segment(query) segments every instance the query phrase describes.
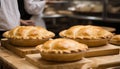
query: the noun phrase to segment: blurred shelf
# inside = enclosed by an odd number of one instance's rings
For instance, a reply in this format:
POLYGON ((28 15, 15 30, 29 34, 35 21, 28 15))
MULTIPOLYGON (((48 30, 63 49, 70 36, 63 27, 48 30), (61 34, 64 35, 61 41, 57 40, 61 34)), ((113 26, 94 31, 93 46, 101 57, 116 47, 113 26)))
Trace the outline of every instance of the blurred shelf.
POLYGON ((64 15, 56 14, 52 15, 44 15, 41 17, 46 18, 55 18, 64 17, 64 15))
POLYGON ((115 23, 120 22, 120 19, 110 18, 106 18, 105 22, 106 21, 115 22, 117 22, 115 23))
POLYGON ((93 16, 89 16, 77 15, 66 15, 69 17, 78 19, 91 20, 95 20, 104 21, 117 22, 115 23, 120 22, 120 19, 110 18, 103 19, 102 17, 93 16))
POLYGON ((94 20, 103 20, 103 18, 101 17, 90 16, 86 16, 76 15, 66 15, 69 17, 74 18, 81 19, 94 20))
POLYGON ((48 3, 68 3, 68 1, 51 1, 48 3))

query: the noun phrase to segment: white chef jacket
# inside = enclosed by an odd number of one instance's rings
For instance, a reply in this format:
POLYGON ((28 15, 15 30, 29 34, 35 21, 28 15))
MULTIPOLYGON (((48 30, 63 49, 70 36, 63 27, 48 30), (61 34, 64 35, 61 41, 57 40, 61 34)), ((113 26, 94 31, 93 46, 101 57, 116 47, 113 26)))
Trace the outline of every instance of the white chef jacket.
POLYGON ((15 27, 20 25, 20 13, 19 13, 17 0, 0 0, 0 31, 4 31, 9 30, 15 28, 15 27))
POLYGON ((25 6, 26 11, 30 14, 32 14, 31 21, 32 19, 35 23, 35 25, 44 27, 45 29, 46 27, 46 26, 43 19, 42 20, 42 15, 45 5, 46 1, 44 0, 40 1, 42 0, 24 0, 25 6))

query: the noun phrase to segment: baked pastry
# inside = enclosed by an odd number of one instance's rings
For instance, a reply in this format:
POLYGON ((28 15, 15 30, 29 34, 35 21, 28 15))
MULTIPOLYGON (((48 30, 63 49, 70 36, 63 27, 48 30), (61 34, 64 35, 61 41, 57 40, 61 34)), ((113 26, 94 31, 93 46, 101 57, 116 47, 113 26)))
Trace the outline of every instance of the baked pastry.
POLYGON ((8 38, 9 43, 10 43, 17 46, 35 46, 45 42, 47 40, 55 36, 56 35, 52 32, 48 31, 44 28, 37 26, 19 26, 15 28, 9 31, 8 31, 3 34, 4 37, 8 38))
POLYGON ((102 28, 97 26, 87 25, 86 26, 82 25, 78 25, 76 26, 70 27, 69 29, 61 31, 59 34, 62 38, 63 37, 73 39, 79 42, 87 44, 89 47, 94 46, 99 46, 107 44, 108 39, 112 37, 114 35, 112 33, 102 28))
POLYGON ((83 44, 73 40, 69 39, 62 38, 58 38, 56 39, 50 40, 46 42, 42 45, 42 44, 37 46, 37 47, 35 48, 39 50, 41 55, 43 59, 51 61, 73 61, 80 60, 83 56, 84 52, 87 51, 88 48, 87 45, 83 44))
POLYGON ((120 35, 116 35, 112 37, 109 42, 112 44, 119 45, 120 45, 120 35))

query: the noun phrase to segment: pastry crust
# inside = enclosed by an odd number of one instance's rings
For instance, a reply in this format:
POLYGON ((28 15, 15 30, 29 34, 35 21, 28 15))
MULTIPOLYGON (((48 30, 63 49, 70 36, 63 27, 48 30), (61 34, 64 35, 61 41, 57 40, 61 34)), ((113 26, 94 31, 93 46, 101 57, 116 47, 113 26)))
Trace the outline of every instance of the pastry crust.
POLYGON ((89 39, 91 40, 85 39, 74 39, 77 41, 81 43, 87 44, 89 47, 94 47, 106 45, 108 42, 108 40, 106 39, 89 39))
POLYGON ((73 40, 69 39, 61 38, 57 38, 59 39, 50 40, 46 42, 42 45, 39 45, 35 48, 39 50, 41 55, 43 59, 51 61, 71 61, 80 60, 83 56, 84 52, 87 51, 88 47, 87 45, 83 44, 73 40))
POLYGON ((7 38, 8 38, 8 40, 11 44, 19 46, 35 46, 42 43, 51 38, 55 36, 55 34, 54 33, 49 31, 44 28, 37 26, 19 26, 11 30, 4 33, 3 36, 7 38))
POLYGON ((48 40, 49 40, 49 38, 47 39, 17 39, 9 38, 8 41, 9 43, 15 46, 23 46, 24 48, 24 46, 28 47, 32 46, 36 46, 40 44, 42 44, 48 40))
POLYGON ((87 26, 81 25, 76 25, 78 26, 74 26, 66 30, 61 31, 59 34, 62 38, 63 37, 73 39, 79 41, 77 42, 81 42, 87 44, 89 47, 94 46, 99 46, 107 44, 107 40, 111 38, 113 35, 112 33, 100 27, 96 26, 86 25, 87 26))
POLYGON ((116 35, 112 37, 109 42, 112 44, 116 45, 120 45, 120 35, 116 35))

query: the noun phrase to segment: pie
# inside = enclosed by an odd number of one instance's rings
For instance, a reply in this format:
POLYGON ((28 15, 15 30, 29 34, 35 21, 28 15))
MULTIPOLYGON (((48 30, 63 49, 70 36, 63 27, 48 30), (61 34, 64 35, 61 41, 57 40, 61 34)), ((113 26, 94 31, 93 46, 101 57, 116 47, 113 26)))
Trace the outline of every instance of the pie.
POLYGON ((75 40, 79 42, 87 44, 89 47, 99 46, 107 44, 108 39, 109 39, 114 35, 112 33, 106 30, 101 27, 89 25, 79 25, 71 27, 69 29, 61 31, 59 34, 61 37, 68 38, 75 40))
POLYGON ((7 38, 8 38, 9 43, 10 43, 17 46, 35 46, 45 42, 45 41, 50 39, 51 38, 55 36, 55 34, 53 32, 49 31, 42 27, 36 26, 19 26, 9 31, 7 31, 2 35, 7 38))
POLYGON ((43 44, 37 46, 36 49, 39 50, 41 55, 43 59, 50 61, 74 61, 82 59, 84 52, 86 52, 88 50, 88 46, 85 44, 80 43, 71 39, 62 38, 58 38, 56 39, 50 40, 46 42, 43 44))
POLYGON ((112 44, 119 45, 120 45, 120 35, 116 35, 112 37, 109 42, 112 44))

